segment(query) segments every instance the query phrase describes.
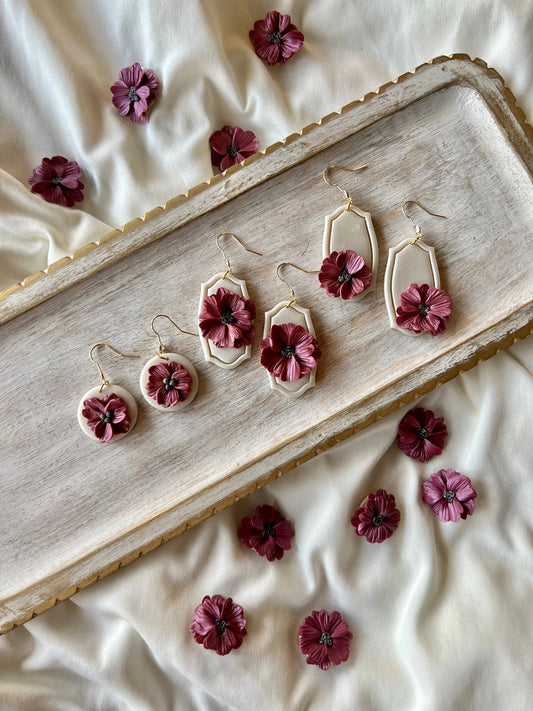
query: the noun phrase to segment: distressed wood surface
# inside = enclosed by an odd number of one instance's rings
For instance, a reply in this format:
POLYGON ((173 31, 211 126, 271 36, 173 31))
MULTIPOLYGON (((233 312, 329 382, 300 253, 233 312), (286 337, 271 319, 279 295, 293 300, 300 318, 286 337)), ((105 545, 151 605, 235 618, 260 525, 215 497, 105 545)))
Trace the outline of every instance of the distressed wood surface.
POLYGON ((295 136, 209 184, 178 198, 88 250, 4 296, 0 337, 0 397, 7 415, 0 444, 1 478, 0 631, 5 632, 156 546, 294 466, 530 332, 532 320, 533 149, 530 130, 496 72, 463 56, 449 60, 442 58, 295 136), (368 170, 343 180, 358 207, 371 212, 381 255, 375 291, 354 304, 327 297, 316 277, 293 270, 286 274, 301 305, 310 309, 322 352, 315 387, 294 400, 271 390, 266 372, 258 363, 263 314, 286 296, 285 286, 274 276, 277 262, 289 260, 311 270, 320 266, 325 216, 343 203, 338 192, 322 182, 321 173, 328 164, 369 165, 368 170), (204 362, 199 339, 179 334, 160 322, 164 344, 190 359, 198 370, 200 389, 192 405, 180 413, 161 413, 144 402, 139 391, 139 373, 157 346, 148 326, 155 313, 167 313, 187 330, 195 330, 201 282, 224 267, 214 241, 220 231, 232 231, 265 256, 250 255, 228 241, 227 249, 235 276, 245 279, 258 311, 252 357, 233 371, 204 362), (411 225, 401 214, 401 203, 413 198, 449 219, 418 218, 426 242, 435 248, 443 286, 453 299, 454 309, 447 332, 441 337, 408 338, 389 328, 383 288, 387 249, 411 235, 411 225), (118 359, 104 351, 101 358, 108 379, 129 389, 140 407, 135 431, 119 441, 102 446, 82 434, 75 415, 80 397, 99 379, 88 357, 90 344, 101 341, 142 357, 138 361, 118 359))

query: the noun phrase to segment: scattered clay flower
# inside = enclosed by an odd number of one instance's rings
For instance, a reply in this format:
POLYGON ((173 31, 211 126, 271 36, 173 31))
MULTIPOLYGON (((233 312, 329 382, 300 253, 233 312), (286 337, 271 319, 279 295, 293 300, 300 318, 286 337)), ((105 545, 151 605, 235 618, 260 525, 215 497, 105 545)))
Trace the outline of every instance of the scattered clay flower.
POLYGON ((299 646, 302 653, 307 656, 307 664, 316 665, 323 670, 328 670, 332 664, 337 665, 347 660, 349 656, 349 643, 353 636, 338 611, 329 613, 325 610, 314 610, 309 616, 304 619, 299 629, 299 646))
POLYGON ((28 182, 32 187, 30 192, 39 194, 47 201, 65 206, 72 207, 74 203, 82 201, 84 185, 80 180, 82 173, 77 161, 71 161, 61 156, 55 156, 51 158, 43 158, 41 164, 35 168, 28 182))
POLYGON ((374 494, 369 494, 368 498, 363 506, 357 509, 351 519, 351 522, 355 529, 357 535, 365 537, 368 542, 373 543, 380 543, 389 538, 394 533, 400 522, 400 513, 395 504, 395 496, 387 493, 384 489, 380 489, 374 494))
POLYGON ((268 505, 257 506, 252 517, 246 517, 241 520, 238 532, 238 536, 242 544, 248 548, 252 548, 261 556, 266 556, 269 561, 282 558, 285 550, 291 549, 291 539, 294 535, 294 530, 291 522, 287 520, 274 508, 268 505))
POLYGON ((297 381, 304 375, 312 371, 316 366, 321 353, 318 343, 314 337, 306 330, 302 326, 291 323, 286 323, 279 325, 273 325, 267 336, 261 343, 261 364, 266 368, 268 372, 284 381, 297 381))
POLYGON ((465 519, 474 512, 477 493, 471 484, 471 480, 452 469, 445 470, 443 469, 429 478, 423 485, 423 501, 429 505, 442 522, 452 521, 457 522, 460 518, 465 519))
POLYGON ((326 293, 330 296, 340 297, 345 300, 350 300, 369 286, 372 279, 372 271, 365 263, 363 257, 359 256, 352 250, 345 250, 340 252, 334 251, 324 259, 318 276, 321 287, 326 289, 326 293))
POLYGON ((231 166, 242 161, 256 152, 259 148, 259 144, 254 133, 248 130, 244 130, 238 127, 233 127, 226 125, 222 129, 217 131, 212 134, 209 140, 211 151, 211 161, 213 166, 217 168, 222 172, 231 166))
POLYGON ((207 649, 215 650, 220 655, 226 655, 232 650, 240 647, 246 633, 246 621, 243 613, 243 609, 240 605, 234 604, 232 598, 225 598, 220 595, 215 595, 211 598, 208 594, 203 599, 201 604, 195 608, 194 619, 189 628, 196 642, 203 645, 207 649))
POLYGON ((304 40, 304 36, 291 21, 290 15, 283 15, 276 11, 267 12, 265 19, 254 22, 254 29, 250 30, 249 35, 254 47, 255 52, 260 59, 265 59, 269 65, 282 65, 302 47, 304 40))
POLYGON ((174 361, 168 362, 162 362, 152 365, 149 369, 149 377, 146 387, 146 392, 151 397, 160 405, 164 407, 171 407, 182 401, 186 400, 189 394, 192 382, 191 374, 180 364, 174 361))
POLYGON ((143 69, 139 63, 135 63, 130 67, 123 68, 119 74, 119 78, 110 89, 113 95, 112 103, 118 109, 120 116, 129 116, 132 122, 139 122, 146 123, 147 119, 146 114, 148 108, 158 96, 159 84, 151 69, 143 69))
POLYGON ((102 397, 92 397, 85 400, 83 404, 84 406, 82 413, 86 419, 88 425, 100 442, 108 442, 115 434, 122 434, 128 432, 130 424, 127 405, 122 398, 113 393, 102 397))
POLYGON ((433 411, 418 407, 409 411, 400 422, 398 427, 397 440, 398 447, 405 452, 408 456, 421 462, 425 462, 442 452, 448 433, 443 417, 435 417, 433 411))
POLYGON ((225 348, 223 347, 239 348, 243 346, 251 345, 255 336, 255 328, 252 322, 256 314, 254 302, 223 287, 219 287, 215 294, 209 295, 204 299, 202 311, 199 316, 199 324, 202 335, 211 341, 216 347, 225 348))
POLYGON ((397 309, 397 315, 396 322, 399 327, 418 333, 425 331, 435 336, 445 331, 448 318, 451 312, 452 301, 443 290, 426 284, 419 285, 411 284, 407 290, 400 295, 401 305, 397 309))

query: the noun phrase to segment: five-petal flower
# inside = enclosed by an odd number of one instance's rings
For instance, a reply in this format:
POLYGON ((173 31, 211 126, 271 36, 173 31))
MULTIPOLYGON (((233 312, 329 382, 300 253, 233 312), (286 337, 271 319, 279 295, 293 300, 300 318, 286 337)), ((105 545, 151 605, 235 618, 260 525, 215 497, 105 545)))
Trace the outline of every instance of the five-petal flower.
POLYGON ((400 295, 401 306, 397 308, 396 324, 401 328, 410 330, 416 333, 427 332, 435 336, 445 331, 451 311, 452 301, 442 289, 430 286, 426 284, 419 285, 412 283, 405 292, 400 295))
POLYGON ((203 645, 207 649, 215 650, 220 655, 224 655, 241 646, 244 636, 247 634, 243 608, 233 602, 232 598, 225 598, 220 595, 215 595, 211 598, 208 594, 196 608, 194 614, 194 619, 189 628, 196 642, 203 645))
POLYGON ((255 21, 253 29, 248 33, 258 57, 265 59, 269 65, 282 65, 302 47, 304 40, 304 36, 291 21, 290 15, 283 15, 276 11, 269 11, 264 20, 255 21))
POLYGON ((452 521, 457 522, 460 518, 465 519, 474 512, 477 493, 473 487, 469 478, 452 469, 445 470, 443 469, 429 478, 423 485, 423 501, 429 505, 442 522, 452 521))
POLYGON ((43 158, 41 164, 35 168, 28 182, 32 186, 31 192, 40 194, 46 201, 70 207, 83 200, 83 193, 84 185, 80 180, 82 173, 77 161, 71 161, 61 156, 54 156, 50 158, 43 158))
POLYGON ((146 392, 151 397, 160 405, 166 408, 175 406, 178 402, 186 400, 189 394, 192 382, 192 378, 188 371, 180 364, 174 361, 162 362, 152 365, 149 369, 149 377, 146 386, 146 392))
POLYGON ((214 132, 211 136, 209 140, 211 151, 211 161, 213 166, 217 168, 222 172, 231 166, 242 161, 256 152, 260 148, 254 132, 236 127, 225 125, 222 129, 214 132))
POLYGON ((88 425, 100 442, 108 442, 115 434, 122 434, 128 432, 130 424, 127 405, 123 399, 112 393, 102 397, 92 397, 84 400, 82 414, 86 419, 88 425))
POLYGON ((281 381, 297 381, 304 375, 311 372, 316 366, 321 353, 317 340, 306 330, 302 326, 291 323, 284 323, 279 325, 274 324, 267 336, 261 343, 261 363, 274 377, 279 377, 281 381))
POLYGON ((387 493, 383 488, 374 493, 369 494, 364 505, 356 510, 350 521, 355 529, 357 535, 365 537, 368 542, 373 543, 380 543, 389 538, 394 533, 400 522, 400 513, 395 504, 395 496, 387 493))
POLYGON ((245 517, 241 520, 238 531, 238 536, 242 544, 248 548, 252 548, 261 556, 266 556, 269 561, 282 558, 285 551, 291 549, 291 539, 294 535, 294 529, 292 523, 284 518, 276 509, 268 505, 257 506, 252 517, 245 517))
POLYGON ((118 109, 120 116, 129 116, 132 122, 139 122, 146 123, 147 119, 146 114, 148 108, 157 97, 159 88, 159 83, 151 69, 143 70, 140 64, 136 62, 132 66, 123 68, 119 74, 119 78, 110 89, 113 95, 112 103, 118 109))
POLYGON ((255 306, 253 301, 231 291, 224 287, 219 287, 215 294, 208 295, 204 300, 202 310, 199 316, 199 324, 202 335, 211 341, 216 347, 223 348, 227 347, 236 348, 251 345, 255 336, 255 328, 252 322, 256 315, 255 306))
POLYGON ((372 280, 372 271, 365 263, 364 259, 352 250, 344 250, 339 252, 334 251, 324 259, 318 275, 321 287, 325 289, 328 296, 339 297, 345 300, 351 300, 369 286, 372 280))
POLYGON ((323 670, 328 670, 332 664, 337 665, 347 660, 349 656, 349 644, 353 635, 337 610, 329 613, 325 609, 319 611, 315 610, 304 619, 299 629, 299 646, 301 651, 307 658, 307 664, 316 665, 323 670))
POLYGON ((448 434, 447 428, 442 417, 435 417, 433 411, 418 407, 411 410, 403 417, 398 426, 397 439, 398 447, 410 457, 423 463, 441 453, 448 434))

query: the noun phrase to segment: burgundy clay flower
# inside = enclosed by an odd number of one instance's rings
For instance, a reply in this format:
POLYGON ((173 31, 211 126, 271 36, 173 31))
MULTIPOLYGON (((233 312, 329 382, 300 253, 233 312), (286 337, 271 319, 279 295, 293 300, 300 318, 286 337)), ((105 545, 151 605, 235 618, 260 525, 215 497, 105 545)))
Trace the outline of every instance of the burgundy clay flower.
POLYGON ((266 556, 269 561, 280 560, 283 556, 285 551, 291 548, 291 539, 294 535, 294 529, 291 522, 287 520, 274 508, 268 505, 257 506, 252 517, 245 517, 241 520, 238 531, 238 536, 242 544, 248 548, 252 548, 261 556, 266 556))
POLYGON ((182 401, 186 400, 190 391, 192 380, 191 376, 187 370, 180 364, 174 361, 156 363, 149 368, 149 377, 146 387, 147 394, 155 400, 160 405, 164 407, 171 407, 182 401))
POLYGON ((452 469, 445 470, 443 469, 429 478, 423 485, 423 501, 429 505, 442 522, 452 521, 457 522, 460 518, 465 519, 474 512, 477 493, 471 484, 471 480, 452 469))
POLYGON ((209 140, 211 151, 211 161, 213 166, 217 168, 222 172, 231 166, 242 161, 256 152, 259 148, 259 144, 254 133, 248 130, 244 130, 238 127, 233 127, 226 125, 220 130, 213 133, 209 140))
POLYGON ((323 670, 328 670, 332 664, 337 665, 347 660, 349 656, 349 643, 353 636, 338 611, 329 613, 325 610, 314 611, 304 619, 299 629, 299 646, 302 653, 307 656, 307 664, 317 665, 323 670))
POLYGON ((30 192, 39 194, 47 201, 65 206, 72 207, 74 203, 83 201, 84 184, 79 180, 83 175, 77 162, 71 161, 61 156, 55 156, 51 158, 43 158, 41 164, 35 168, 28 182, 32 187, 30 192))
POLYGON ((136 62, 132 66, 123 68, 119 74, 119 78, 110 89, 113 95, 112 103, 118 109, 120 116, 129 116, 132 122, 139 122, 146 123, 147 119, 146 114, 147 109, 157 97, 159 88, 159 81, 155 78, 152 69, 143 70, 140 64, 136 62))
POLYGON ((234 604, 232 598, 225 598, 220 595, 215 595, 211 598, 208 594, 203 599, 201 604, 196 607, 194 614, 194 619, 189 628, 196 642, 203 645, 207 649, 215 650, 220 655, 226 655, 232 650, 240 647, 246 633, 246 621, 243 613, 243 609, 240 605, 234 604))
POLYGON ((345 250, 340 252, 334 251, 324 259, 318 276, 321 287, 326 289, 326 293, 330 296, 340 297, 345 300, 351 300, 370 285, 372 278, 372 271, 365 263, 363 257, 359 256, 352 250, 345 250))
POLYGON ((400 295, 401 305, 397 309, 397 315, 396 322, 399 327, 418 333, 425 331, 435 336, 445 331, 448 318, 451 312, 452 301, 443 290, 426 284, 419 285, 411 284, 407 290, 400 295))
POLYGON ((387 493, 384 489, 380 489, 374 494, 369 494, 368 498, 363 506, 357 509, 351 519, 351 523, 354 527, 357 535, 365 537, 368 542, 373 543, 380 543, 389 538, 397 528, 400 522, 400 513, 395 504, 395 496, 387 493))
POLYGON ((397 441, 398 447, 410 457, 424 463, 442 452, 448 433, 443 417, 435 417, 433 411, 419 407, 411 410, 403 417, 398 426, 397 441))
POLYGON ((88 425, 100 442, 108 442, 115 434, 122 434, 128 432, 130 424, 127 405, 120 397, 113 393, 106 396, 89 398, 84 401, 82 413, 87 420, 88 425))
POLYGON ((254 29, 250 30, 249 35, 254 47, 255 52, 260 59, 265 59, 269 65, 282 65, 302 47, 304 40, 304 36, 291 21, 290 15, 283 15, 276 11, 267 12, 265 19, 254 22, 254 29))
POLYGON ((216 347, 222 348, 227 347, 238 348, 252 344, 255 336, 255 328, 252 322, 256 314, 254 302, 221 286, 215 294, 209 295, 204 299, 202 311, 199 316, 199 324, 202 335, 213 342, 216 347))
POLYGON ((285 323, 280 325, 274 324, 267 336, 261 343, 261 363, 273 376, 278 377, 284 382, 289 381, 297 381, 304 375, 312 371, 316 366, 321 353, 318 343, 312 335, 301 326, 291 323, 285 323))

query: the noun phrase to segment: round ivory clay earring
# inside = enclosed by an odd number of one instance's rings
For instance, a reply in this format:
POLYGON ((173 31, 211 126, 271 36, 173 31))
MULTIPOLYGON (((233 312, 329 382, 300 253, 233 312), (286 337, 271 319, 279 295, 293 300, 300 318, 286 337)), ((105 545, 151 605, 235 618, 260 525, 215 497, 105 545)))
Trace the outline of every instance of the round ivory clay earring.
POLYGON ((197 371, 189 360, 180 354, 173 352, 166 352, 159 334, 154 327, 154 323, 157 318, 165 318, 169 321, 182 333, 197 337, 197 334, 183 330, 168 316, 164 314, 158 314, 151 320, 151 328, 158 340, 158 351, 145 365, 141 372, 140 379, 141 392, 145 400, 154 408, 165 411, 177 411, 185 408, 192 403, 197 393, 198 387, 198 378, 197 371))
POLYGON ((102 380, 102 384, 91 389, 82 397, 78 407, 78 420, 82 431, 92 439, 102 442, 114 441, 120 439, 133 429, 137 418, 137 404, 131 393, 121 386, 110 383, 105 377, 101 367, 92 354, 95 348, 105 347, 121 357, 126 358, 137 358, 137 355, 124 355, 106 343, 99 343, 92 346, 89 357, 97 367, 102 380))

